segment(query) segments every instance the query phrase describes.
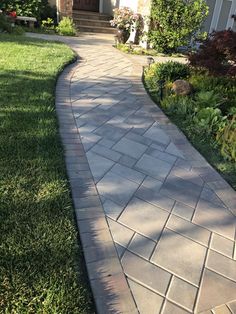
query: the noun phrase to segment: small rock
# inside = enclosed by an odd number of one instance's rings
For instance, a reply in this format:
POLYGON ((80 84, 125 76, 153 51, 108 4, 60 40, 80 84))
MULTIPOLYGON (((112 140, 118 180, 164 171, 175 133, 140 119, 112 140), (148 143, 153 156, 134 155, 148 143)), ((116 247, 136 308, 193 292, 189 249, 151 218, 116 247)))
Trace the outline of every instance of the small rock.
POLYGON ((193 86, 188 82, 184 80, 176 80, 173 84, 172 89, 175 93, 175 94, 179 95, 183 95, 183 96, 191 94, 192 90, 193 90, 193 86))

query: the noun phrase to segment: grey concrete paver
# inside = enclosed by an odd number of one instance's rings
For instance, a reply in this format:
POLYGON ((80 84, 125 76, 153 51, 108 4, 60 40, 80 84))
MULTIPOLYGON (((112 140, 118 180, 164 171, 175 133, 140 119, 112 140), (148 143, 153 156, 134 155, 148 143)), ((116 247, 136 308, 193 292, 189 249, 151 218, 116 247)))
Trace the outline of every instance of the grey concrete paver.
POLYGON ((112 172, 116 173, 121 176, 125 178, 138 184, 141 184, 145 177, 145 175, 144 174, 139 172, 135 170, 117 163, 111 168, 112 172))
POLYGON ((155 242, 137 233, 136 233, 134 237, 132 239, 128 247, 129 250, 138 255, 146 259, 149 259, 153 251, 156 244, 155 242))
POLYGON ((225 305, 218 307, 214 309, 214 314, 231 314, 231 312, 229 308, 225 305))
POLYGON ((227 238, 234 240, 235 235, 236 217, 228 210, 224 207, 219 206, 212 203, 204 200, 200 200, 197 205, 197 208, 194 217, 193 222, 202 226, 227 238))
POLYGON ((164 307, 164 309, 162 313, 165 314, 185 314, 189 313, 189 312, 178 306, 172 303, 167 301, 164 307))
POLYGON ((162 209, 152 205, 137 198, 134 198, 128 205, 122 213, 119 219, 120 222, 128 226, 132 229, 141 234, 155 241, 159 238, 162 232, 164 225, 165 225, 169 215, 166 211, 162 210, 162 209))
POLYGON ((134 234, 134 231, 130 230, 132 229, 129 229, 118 222, 108 218, 108 224, 110 228, 112 236, 114 241, 124 247, 128 247, 129 244, 134 234))
POLYGON ((183 280, 177 277, 173 277, 168 293, 168 298, 173 301, 179 304, 181 304, 189 310, 191 311, 193 310, 195 301, 197 294, 198 289, 194 286, 183 280))
POLYGON ((155 125, 150 128, 144 133, 144 137, 147 137, 151 139, 167 146, 170 142, 170 139, 168 135, 162 130, 155 125))
POLYGON ((175 162, 177 158, 174 156, 164 152, 158 150, 151 147, 146 151, 146 154, 151 155, 149 156, 155 157, 167 162, 168 163, 172 165, 174 165, 175 162))
POLYGON ((187 205, 194 207, 195 207, 199 198, 201 191, 201 189, 202 188, 188 180, 183 179, 179 177, 172 175, 170 175, 166 180, 163 185, 160 191, 164 194, 177 200, 178 201, 182 202, 187 205))
POLYGON ((117 204, 110 200, 106 199, 105 200, 103 203, 103 206, 106 216, 112 218, 113 220, 117 220, 118 216, 120 215, 124 208, 124 207, 117 204))
POLYGON ((174 200, 162 194, 160 194, 158 190, 149 189, 144 186, 140 185, 142 186, 136 191, 135 196, 147 202, 165 210, 169 212, 171 211, 175 202, 174 200))
POLYGON ((129 279, 133 279, 155 292, 158 292, 165 295, 170 281, 171 275, 166 271, 155 265, 154 265, 132 253, 126 251, 121 261, 125 272, 129 279))
POLYGON ((105 35, 82 35, 78 38, 74 38, 34 34, 30 36, 63 41, 71 46, 80 56, 79 60, 65 70, 59 78, 56 90, 56 106, 60 128, 60 133, 65 149, 65 157, 74 200, 77 222, 79 227, 90 279, 98 313, 153 313, 159 314, 196 313, 215 313, 226 309, 225 305, 236 313, 235 249, 236 207, 236 193, 189 143, 182 133, 168 119, 158 107, 154 105, 143 89, 141 79, 142 65, 146 63, 146 58, 129 56, 120 53, 112 47, 112 41, 105 35), (124 247, 115 242, 116 250, 111 236, 120 237, 124 245, 130 245, 126 251, 124 247), (115 227, 123 225, 130 231, 125 242, 125 235, 115 227), (113 230, 105 224, 104 211, 106 216, 113 219, 113 230), (154 254, 150 253, 154 243, 157 243, 154 254))
POLYGON ((92 151, 87 152, 87 156, 92 173, 96 183, 97 182, 108 172, 108 171, 114 164, 115 163, 111 160, 101 156, 92 151))
POLYGON ((229 302, 235 300, 236 290, 236 283, 228 279, 223 276, 205 268, 204 272, 202 285, 200 290, 200 294, 196 309, 196 313, 200 313, 229 302))
POLYGON ((147 146, 136 142, 127 138, 123 137, 117 144, 116 143, 113 147, 114 150, 129 156, 137 159, 141 157, 147 148, 147 146))
POLYGON ((193 215, 195 210, 193 207, 191 207, 179 202, 176 202, 174 208, 173 207, 173 212, 174 214, 179 216, 187 220, 191 221, 193 215))
POLYGON ((218 251, 218 252, 227 256, 231 258, 233 257, 234 249, 235 242, 225 238, 219 235, 214 233, 212 237, 211 246, 212 249, 218 251))
POLYGON ((138 188, 138 184, 123 177, 122 177, 116 173, 109 171, 97 184, 97 188, 100 195, 104 196, 105 198, 109 199, 122 206, 125 206, 130 200, 137 189, 138 188))
POLYGON ((206 248, 180 235, 169 230, 165 229, 151 259, 152 262, 166 269, 189 282, 195 285, 199 286, 200 282, 201 274, 206 254, 206 248))
POLYGON ((171 215, 170 219, 168 220, 167 227, 172 230, 185 236, 195 241, 208 247, 211 233, 206 229, 203 228, 199 226, 174 215, 171 215))
POLYGON ((164 181, 168 174, 171 169, 171 165, 169 163, 157 158, 155 158, 146 154, 144 154, 139 160, 136 164, 135 167, 136 169, 141 171, 146 174, 160 180, 164 181))
POLYGON ((207 261, 206 266, 210 269, 218 273, 223 275, 228 278, 235 281, 236 283, 236 261, 222 255, 216 252, 212 251, 210 251, 207 261))
POLYGON ((140 314, 155 314, 160 312, 164 301, 164 298, 161 296, 148 289, 141 285, 131 280, 128 280, 130 286, 135 299, 136 300, 138 309, 140 314))

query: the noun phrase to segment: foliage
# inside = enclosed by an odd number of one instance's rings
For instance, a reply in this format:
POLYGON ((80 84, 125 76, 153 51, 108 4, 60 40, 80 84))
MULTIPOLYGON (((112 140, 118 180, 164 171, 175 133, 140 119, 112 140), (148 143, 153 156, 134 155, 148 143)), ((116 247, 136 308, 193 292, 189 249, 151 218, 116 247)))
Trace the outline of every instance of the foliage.
POLYGON ((13 32, 13 28, 11 24, 7 18, 5 14, 1 14, 0 12, 0 32, 6 31, 5 32, 11 33, 13 32))
POLYGON ((223 30, 225 31, 213 32, 206 41, 205 40, 199 51, 193 54, 190 54, 189 59, 191 65, 195 67, 202 67, 207 69, 211 75, 221 75, 236 76, 236 44, 235 46, 236 38, 236 33, 231 30, 223 30))
POLYGON ((24 33, 24 32, 23 28, 17 25, 15 25, 11 23, 11 19, 9 19, 9 17, 4 14, 1 14, 0 12, 0 33, 3 32, 12 33, 16 35, 20 35, 24 33))
POLYGON ((235 146, 236 126, 236 78, 210 76, 206 70, 191 69, 190 74, 187 79, 194 87, 194 94, 187 96, 177 96, 171 93, 172 82, 166 82, 164 88, 164 99, 160 100, 156 74, 156 69, 157 65, 154 64, 144 70, 144 83, 151 96, 163 109, 170 117, 184 132, 196 147, 223 175, 236 190, 236 168, 235 155, 236 150, 235 146))
POLYGON ((195 94, 195 100, 197 104, 200 108, 209 107, 215 108, 218 107, 224 103, 224 100, 221 95, 217 94, 214 90, 209 90, 211 91, 199 91, 199 92, 195 94))
POLYGON ((195 131, 203 135, 209 135, 216 132, 218 130, 219 126, 223 119, 221 111, 219 108, 208 107, 200 109, 195 115, 194 114, 193 120, 195 131))
POLYGON ((54 24, 54 20, 51 18, 47 18, 46 20, 42 20, 41 25, 42 30, 46 31, 44 32, 50 32, 48 33, 54 32, 55 28, 54 24))
POLYGON ((192 113, 194 109, 194 103, 191 98, 187 97, 188 96, 184 96, 168 95, 170 96, 166 96, 161 102, 161 106, 170 114, 175 114, 180 116, 184 116, 188 115, 192 113))
POLYGON ((219 128, 216 138, 217 140, 221 146, 221 154, 226 158, 230 160, 232 160, 236 162, 236 112, 232 117, 232 118, 227 120, 226 123, 219 128))
POLYGON ((49 5, 48 0, 23 0, 25 1, 19 0, 3 0, 0 5, 0 9, 2 9, 6 11, 16 11, 18 16, 31 16, 36 18, 39 22, 46 11, 51 12, 52 9, 51 9, 49 5))
POLYGON ((190 39, 195 33, 199 33, 202 24, 208 13, 208 9, 205 0, 154 0, 152 1, 151 16, 151 26, 149 34, 149 39, 154 48, 161 52, 167 52, 176 51, 178 47, 188 44, 190 39))
POLYGON ((198 92, 209 91, 219 95, 219 101, 224 101, 224 103, 220 105, 220 107, 224 115, 228 113, 231 107, 236 107, 236 78, 232 78, 225 76, 224 78, 223 76, 217 77, 208 75, 208 72, 204 71, 195 70, 191 71, 191 75, 189 78, 190 83, 193 85, 194 89, 197 93, 196 92, 196 96, 198 92))
POLYGON ((139 23, 141 23, 141 15, 139 14, 134 14, 132 10, 128 7, 124 7, 120 8, 116 8, 113 10, 114 14, 114 16, 112 20, 110 21, 111 25, 112 26, 117 28, 118 29, 122 30, 126 30, 130 32, 131 30, 132 25, 136 24, 137 27, 139 27, 139 23))
POLYGON ((63 157, 63 150, 58 134, 58 124, 55 112, 54 101, 55 84, 58 74, 68 62, 74 60, 74 53, 64 44, 33 39, 22 36, 0 34, 0 88, 1 92, 0 103, 0 210, 0 232, 1 236, 0 255, 0 313, 92 313, 91 304, 83 268, 81 247, 77 244, 77 232, 74 222, 73 210, 63 157))
POLYGON ((153 78, 157 81, 162 80, 166 82, 169 81, 173 82, 174 81, 178 79, 185 79, 189 76, 190 72, 189 67, 185 64, 179 62, 171 61, 167 61, 169 62, 161 63, 155 63, 150 66, 152 72, 153 78))
POLYGON ((154 50, 152 49, 146 49, 140 46, 132 44, 126 44, 118 43, 116 46, 116 48, 123 52, 131 54, 138 55, 155 56, 159 54, 154 50))
POLYGON ((60 24, 56 27, 56 31, 61 35, 66 36, 75 36, 76 34, 76 29, 72 19, 68 17, 63 17, 63 19, 58 23, 60 24))

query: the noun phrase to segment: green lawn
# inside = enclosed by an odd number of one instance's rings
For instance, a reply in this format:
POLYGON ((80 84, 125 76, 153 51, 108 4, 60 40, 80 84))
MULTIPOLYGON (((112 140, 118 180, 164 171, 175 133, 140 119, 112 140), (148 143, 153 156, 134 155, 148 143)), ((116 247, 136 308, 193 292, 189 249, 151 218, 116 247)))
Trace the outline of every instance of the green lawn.
POLYGON ((63 152, 58 132, 58 127, 54 104, 54 91, 57 74, 62 70, 63 66, 74 58, 73 52, 63 44, 41 41, 19 36, 11 36, 0 34, 0 240, 0 313, 14 313, 18 314, 29 313, 93 313, 93 307, 82 258, 81 248, 78 243, 73 210, 63 157, 63 152))

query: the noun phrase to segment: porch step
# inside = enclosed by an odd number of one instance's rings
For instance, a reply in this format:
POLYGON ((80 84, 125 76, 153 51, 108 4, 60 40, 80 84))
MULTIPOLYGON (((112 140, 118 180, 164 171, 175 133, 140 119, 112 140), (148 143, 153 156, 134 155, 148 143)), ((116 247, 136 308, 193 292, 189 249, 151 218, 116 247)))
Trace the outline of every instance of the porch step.
POLYGON ((78 25, 78 27, 79 31, 84 32, 100 33, 113 34, 115 35, 116 33, 116 29, 109 27, 103 27, 87 26, 82 25, 84 26, 82 26, 78 25))
POLYGON ((116 29, 111 27, 110 22, 111 18, 109 15, 97 13, 98 12, 93 12, 83 11, 73 10, 73 19, 76 26, 79 30, 79 31, 86 32, 103 33, 112 34, 116 34, 116 29))
POLYGON ((84 11, 78 10, 74 10, 72 11, 73 17, 75 17, 84 19, 97 20, 101 20, 108 21, 112 19, 112 17, 106 14, 98 13, 99 12, 84 11))
POLYGON ((75 21, 76 25, 81 26, 90 26, 101 27, 105 27, 110 28, 110 23, 109 21, 99 20, 94 20, 78 18, 74 18, 74 23, 75 21))

